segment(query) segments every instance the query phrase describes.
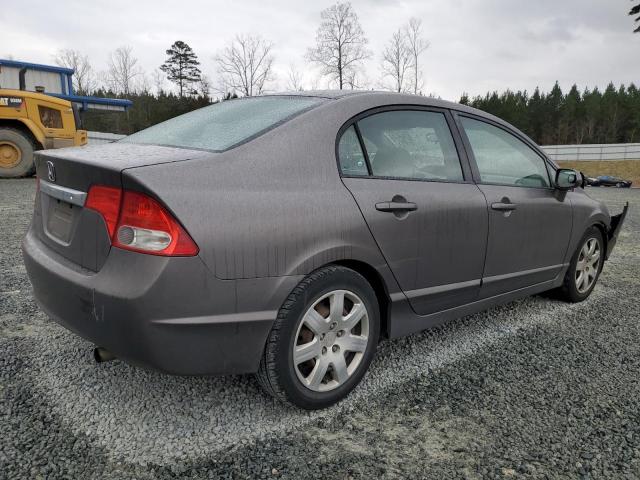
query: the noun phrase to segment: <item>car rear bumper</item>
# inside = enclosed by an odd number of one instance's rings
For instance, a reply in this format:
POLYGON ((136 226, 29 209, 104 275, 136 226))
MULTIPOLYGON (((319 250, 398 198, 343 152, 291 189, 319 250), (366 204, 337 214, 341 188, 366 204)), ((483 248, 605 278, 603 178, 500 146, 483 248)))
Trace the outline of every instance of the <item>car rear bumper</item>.
MULTIPOLYGON (((101 270, 97 273, 82 269, 60 256, 40 241, 31 229, 23 241, 23 257, 36 299, 44 311, 54 320, 70 330, 128 362, 173 374, 198 375, 248 373, 257 371, 267 336, 278 310, 258 310, 238 312, 236 296, 239 289, 238 281, 215 279, 199 257, 163 257, 139 254, 113 248, 101 270)), ((265 291, 264 285, 257 284, 257 288, 265 291)), ((279 290, 286 291, 279 282, 279 290)))
POLYGON ((605 259, 608 259, 611 253, 617 242, 617 238, 618 236, 627 214, 629 205, 627 201, 624 207, 622 212, 617 215, 611 216, 611 222, 610 227, 607 233, 607 249, 605 259))

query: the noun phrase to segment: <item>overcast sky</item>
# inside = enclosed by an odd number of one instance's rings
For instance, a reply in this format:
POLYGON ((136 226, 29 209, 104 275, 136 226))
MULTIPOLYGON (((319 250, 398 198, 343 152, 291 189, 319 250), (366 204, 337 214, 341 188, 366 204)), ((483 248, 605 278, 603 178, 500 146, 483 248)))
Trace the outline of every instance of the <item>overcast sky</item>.
MULTIPOLYGON (((576 83, 581 87, 605 86, 611 81, 617 84, 640 83, 640 34, 633 34, 633 20, 627 13, 632 4, 629 0, 356 0, 352 3, 367 37, 373 56, 366 64, 364 79, 369 88, 380 86, 380 57, 384 45, 395 30, 414 17, 422 19, 425 37, 432 44, 421 58, 425 80, 424 91, 457 101, 463 92, 474 95, 507 88, 532 90, 537 85, 548 91, 557 79, 564 88, 576 83)), ((229 2, 196 0, 166 1, 136 0, 86 1, 60 0, 53 2, 21 0, 9 8, 0 9, 0 58, 10 55, 16 59, 50 64, 57 49, 73 48, 89 55, 95 70, 105 70, 108 53, 121 45, 130 45, 142 68, 150 75, 165 59, 165 50, 177 39, 187 42, 200 58, 203 70, 215 84, 216 74, 212 57, 237 33, 260 34, 275 43, 274 53, 279 81, 272 85, 272 89, 284 88, 290 63, 305 72, 307 86, 312 86, 314 73, 304 59, 307 48, 313 45, 322 10, 333 1, 273 0, 250 0, 229 2)), ((321 82, 315 86, 325 87, 327 83, 321 82)))

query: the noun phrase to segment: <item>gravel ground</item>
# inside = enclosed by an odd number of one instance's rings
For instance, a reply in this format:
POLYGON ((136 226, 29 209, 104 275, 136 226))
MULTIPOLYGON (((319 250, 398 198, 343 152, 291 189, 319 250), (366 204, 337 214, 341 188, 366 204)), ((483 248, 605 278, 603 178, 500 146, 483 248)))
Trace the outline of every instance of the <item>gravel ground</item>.
POLYGON ((0 187, 0 478, 326 478, 330 479, 369 478, 640 478, 640 306, 640 190, 591 189, 590 194, 607 202, 615 214, 626 199, 633 205, 617 246, 590 300, 573 306, 542 296, 532 297, 455 321, 439 329, 395 341, 384 341, 365 381, 346 402, 322 412, 308 413, 288 408, 264 396, 251 377, 193 378, 172 377, 131 367, 119 361, 96 365, 91 358, 92 346, 47 319, 33 302, 18 246, 30 220, 34 191, 34 180, 3 180, 0 187))

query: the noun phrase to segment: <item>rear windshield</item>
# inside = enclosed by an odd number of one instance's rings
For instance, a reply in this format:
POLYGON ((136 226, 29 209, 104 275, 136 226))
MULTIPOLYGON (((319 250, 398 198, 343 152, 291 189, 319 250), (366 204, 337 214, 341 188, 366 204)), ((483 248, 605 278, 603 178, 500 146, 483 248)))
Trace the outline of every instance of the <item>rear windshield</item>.
POLYGON ((218 151, 226 150, 250 139, 306 110, 315 106, 325 100, 317 97, 289 96, 264 96, 224 101, 174 118, 140 131, 121 140, 123 142, 162 145, 218 151))

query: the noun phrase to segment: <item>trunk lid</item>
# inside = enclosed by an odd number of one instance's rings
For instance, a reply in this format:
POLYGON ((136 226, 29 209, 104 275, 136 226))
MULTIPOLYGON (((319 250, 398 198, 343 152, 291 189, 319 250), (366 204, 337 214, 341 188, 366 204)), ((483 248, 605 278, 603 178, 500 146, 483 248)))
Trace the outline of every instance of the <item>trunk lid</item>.
POLYGON ((86 147, 39 151, 35 156, 36 173, 41 185, 36 198, 32 228, 40 240, 58 254, 84 269, 95 272, 99 271, 106 259, 112 244, 105 224, 100 214, 83 206, 91 185, 104 185, 122 188, 122 172, 127 169, 156 164, 188 160, 212 154, 208 152, 158 146, 114 143, 86 147))

